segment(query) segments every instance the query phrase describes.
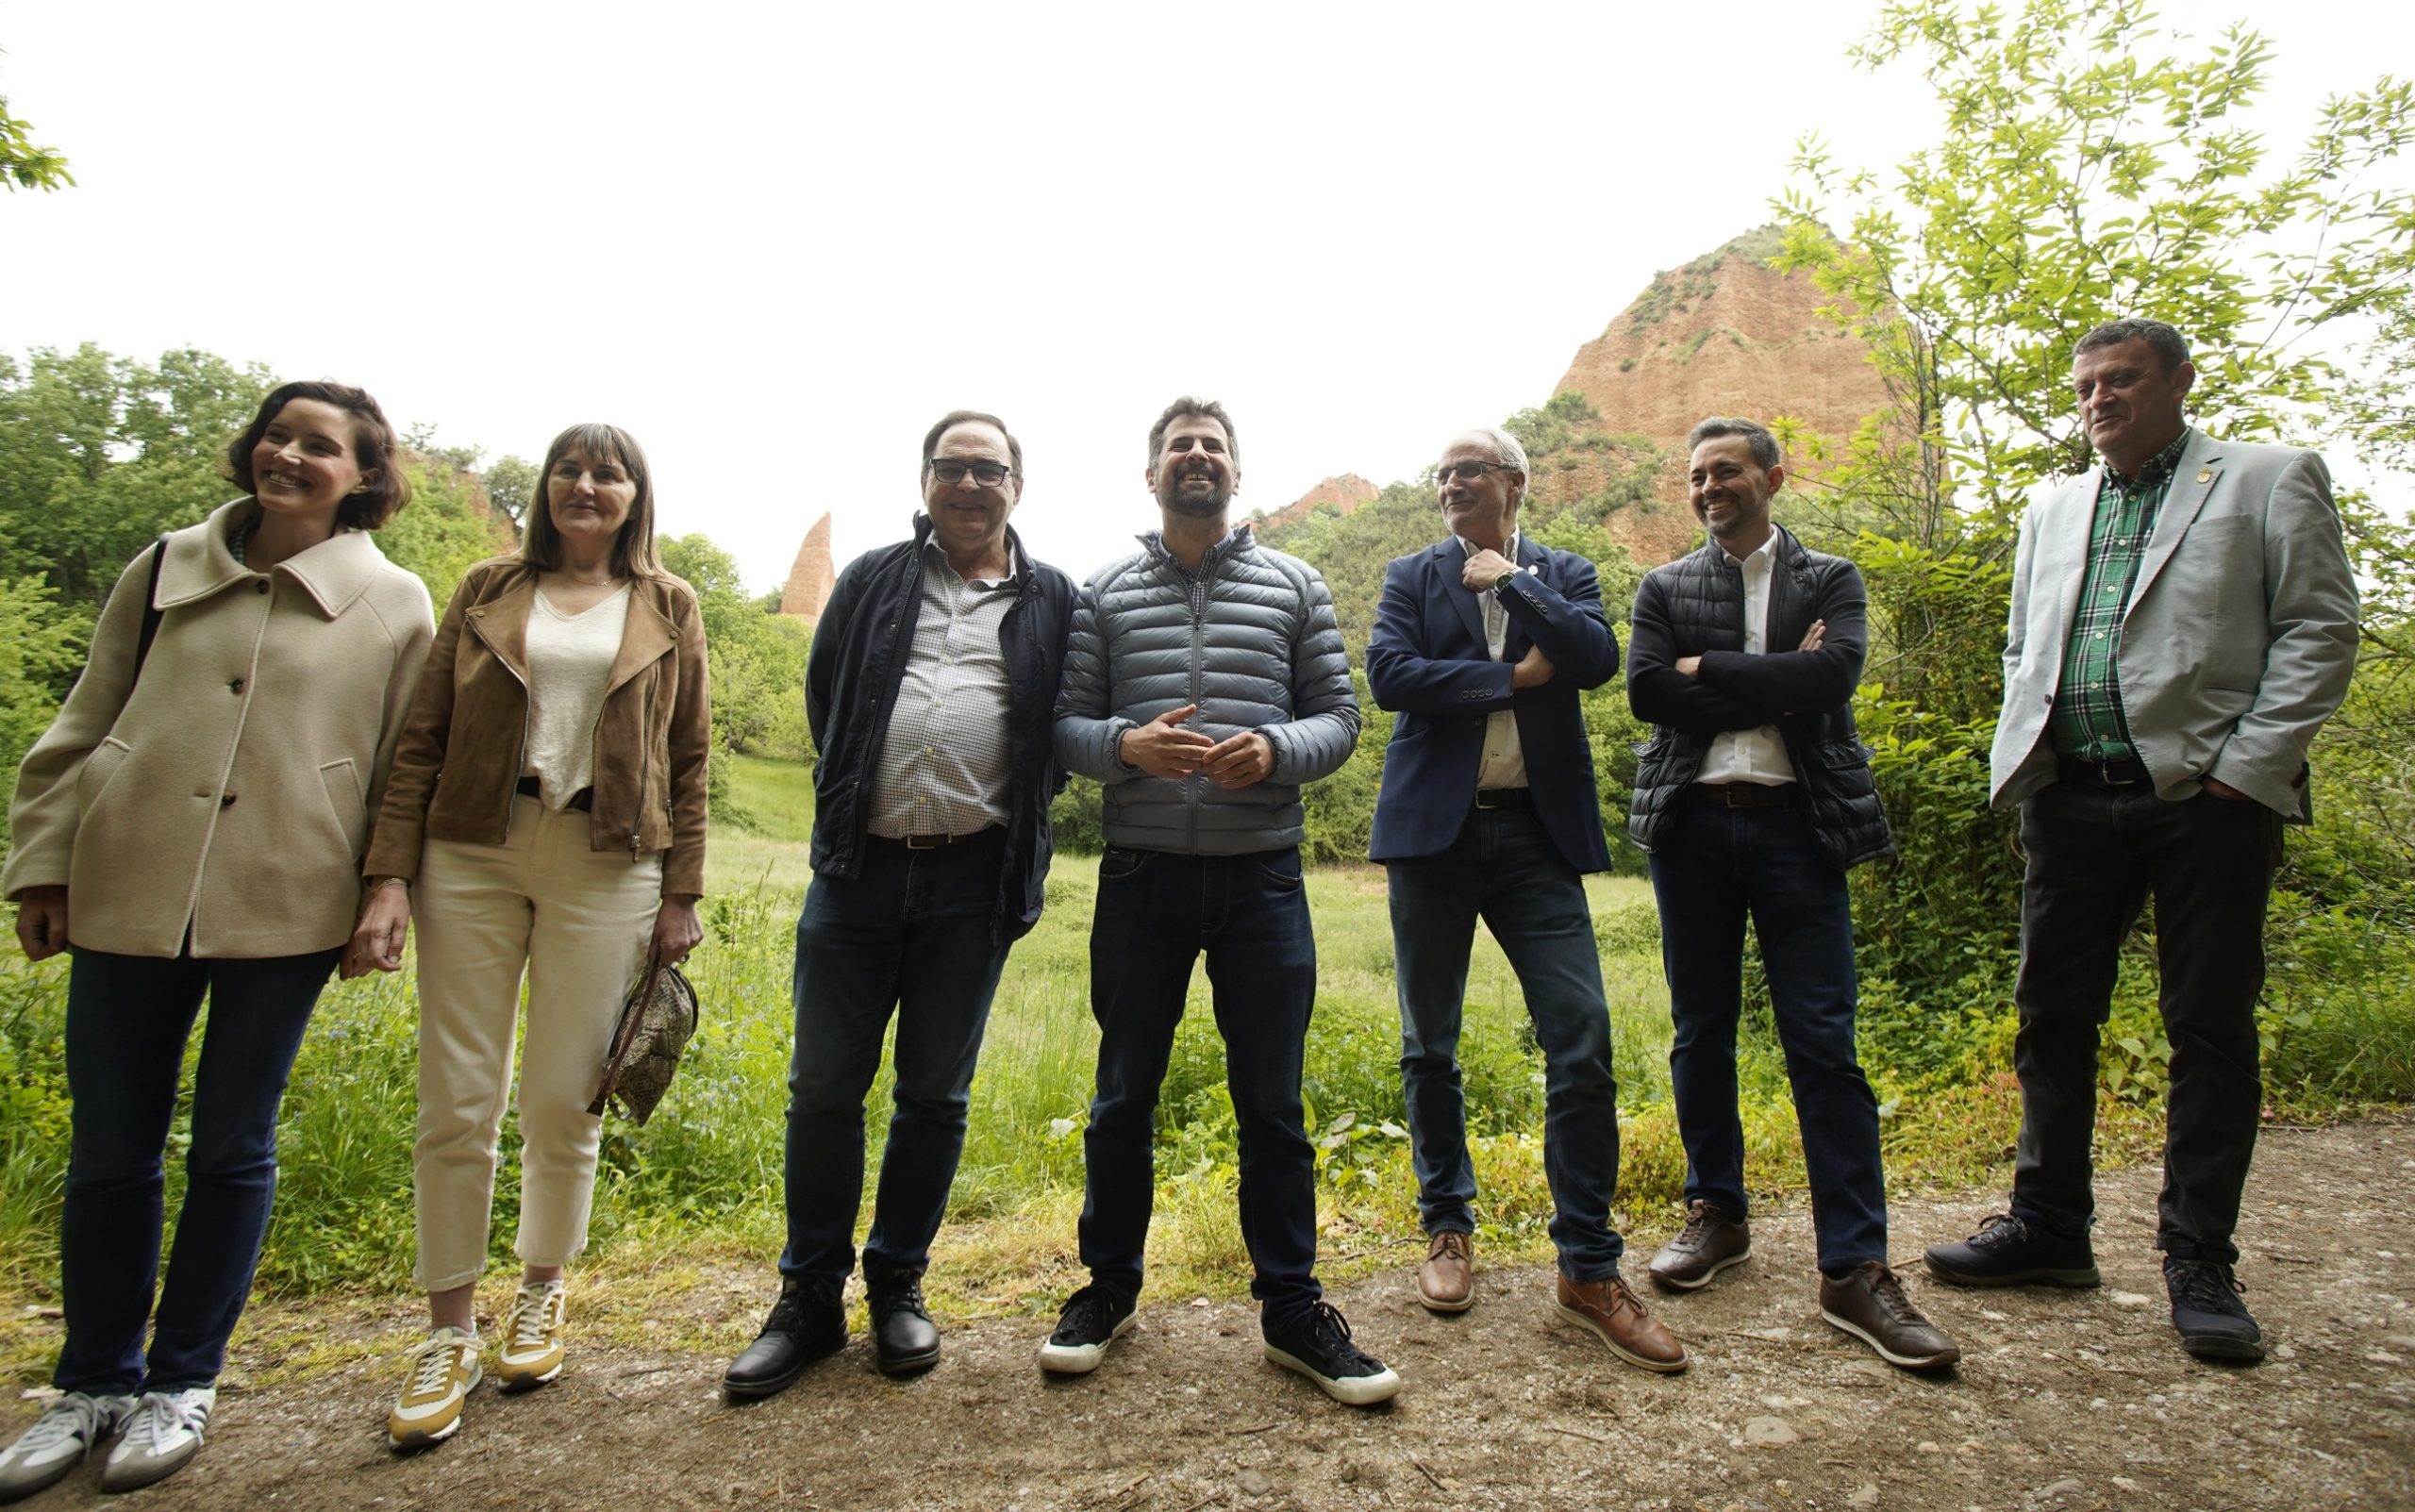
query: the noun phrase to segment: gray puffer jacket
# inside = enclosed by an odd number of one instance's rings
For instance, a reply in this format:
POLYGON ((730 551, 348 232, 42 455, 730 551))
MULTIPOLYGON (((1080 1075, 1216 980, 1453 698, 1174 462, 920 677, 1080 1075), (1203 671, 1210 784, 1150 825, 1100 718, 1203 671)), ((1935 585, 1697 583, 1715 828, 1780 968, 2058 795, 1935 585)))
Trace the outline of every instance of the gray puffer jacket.
POLYGON ((1243 524, 1208 551, 1194 574, 1166 551, 1157 531, 1140 537, 1143 550, 1097 573, 1082 589, 1067 647, 1057 713, 1056 748, 1059 764, 1105 784, 1104 837, 1110 845, 1190 854, 1238 855, 1296 846, 1304 835, 1299 785, 1335 773, 1353 754, 1361 721, 1329 591, 1317 571, 1294 557, 1257 545, 1243 524), (1124 731, 1189 703, 1199 709, 1185 724, 1218 741, 1247 729, 1265 735, 1274 750, 1274 767, 1268 779, 1244 789, 1226 790, 1200 774, 1178 780, 1153 777, 1122 762, 1118 746, 1124 731))

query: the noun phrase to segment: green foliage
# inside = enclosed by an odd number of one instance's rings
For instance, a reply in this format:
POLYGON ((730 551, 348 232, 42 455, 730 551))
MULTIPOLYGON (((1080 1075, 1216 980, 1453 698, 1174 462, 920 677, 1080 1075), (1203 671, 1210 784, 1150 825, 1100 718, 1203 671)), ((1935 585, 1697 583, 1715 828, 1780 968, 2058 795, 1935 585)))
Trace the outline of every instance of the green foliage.
POLYGON ((517 533, 491 507, 485 489, 476 474, 453 456, 407 453, 405 469, 413 486, 413 500, 376 532, 376 545, 390 560, 419 576, 429 590, 436 613, 441 616, 465 572, 475 563, 516 550, 517 533))
POLYGON ((1052 802, 1050 818, 1053 844, 1060 855, 1096 856, 1104 850, 1103 819, 1104 787, 1094 779, 1073 774, 1065 787, 1052 802))
POLYGON ((766 610, 763 599, 746 594, 735 558, 701 535, 663 538, 658 542, 665 566, 695 588, 711 657, 711 703, 717 748, 803 760, 811 756, 810 736, 802 703, 809 637, 798 621, 766 610))
MULTIPOLYGON (((2243 116, 2262 89, 2271 49, 2256 33, 2234 26, 2211 48, 2165 37, 2141 0, 2032 0, 2011 8, 1953 0, 1901 0, 1884 8, 1855 56, 1872 69, 1913 59, 1938 92, 1940 132, 1888 174, 1841 171, 1815 138, 1801 144, 1774 267, 1807 271, 1829 298, 1829 314, 1867 344, 1892 403, 1848 437, 1824 437, 1780 423, 1789 445, 1830 464, 1816 491, 1799 496, 1809 535, 1857 558, 1871 588, 1875 633, 1860 718, 1902 855, 1856 873, 1866 1038, 1907 1075, 1967 1080, 2004 1063, 2021 864, 2010 820, 1986 809, 1986 757, 2000 700, 2007 569, 2018 517, 2036 490, 2091 465, 2068 384, 2072 345, 2103 320, 2141 313, 2175 324, 2198 353, 2193 416, 2218 434, 2257 440, 2307 437, 2345 419, 2376 435, 2381 457, 2407 460, 2403 390, 2345 378, 2307 338, 2350 317, 2375 323, 2378 357, 2414 373, 2415 192, 2362 188, 2359 176, 2398 154, 2415 132, 2415 97, 2391 79, 2331 102, 2300 155, 2276 168, 2243 116)), ((2318 824, 2291 838, 2281 888, 2306 904, 2273 915, 2274 1043, 2312 1059, 2326 1027, 2405 1009, 2407 974, 2339 940, 2415 923, 2414 689, 2404 680, 2414 570, 2403 527, 2353 497, 2341 501, 2360 574, 2372 588, 2366 654, 2345 707, 2316 743, 2318 824)), ((2168 1051, 2155 1032, 2150 958, 2142 937, 2124 964, 2107 1043, 2107 1083, 2131 1097, 2154 1098, 2168 1051)), ((2388 1056, 2371 1080, 2290 1071, 2303 1086, 2388 1085, 2388 1056)))
POLYGON ((0 186, 14 191, 32 190, 52 191, 76 183, 68 167, 68 160, 54 149, 33 143, 30 123, 9 114, 7 96, 0 94, 0 186))

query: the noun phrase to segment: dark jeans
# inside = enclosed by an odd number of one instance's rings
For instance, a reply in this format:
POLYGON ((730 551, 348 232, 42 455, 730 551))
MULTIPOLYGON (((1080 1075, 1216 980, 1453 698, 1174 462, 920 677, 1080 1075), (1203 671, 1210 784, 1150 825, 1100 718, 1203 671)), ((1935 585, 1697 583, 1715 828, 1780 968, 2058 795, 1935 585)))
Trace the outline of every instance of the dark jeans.
POLYGON ((1686 1193, 1740 1218, 1747 1214, 1736 1073, 1744 928, 1749 915, 1760 950, 1804 1146, 1820 1269, 1834 1273, 1887 1255, 1886 1211, 1875 1098, 1857 1061, 1855 1035, 1857 986, 1846 875, 1824 854, 1799 810, 1790 806, 1739 810, 1703 805, 1689 797, 1677 826, 1651 859, 1674 1026, 1671 1063, 1676 1114, 1689 1165, 1686 1193))
POLYGON ((1255 1270, 1252 1289, 1270 1326, 1287 1323, 1310 1308, 1322 1295, 1312 1273, 1316 1240, 1312 1152, 1305 1132, 1301 1088, 1305 1039, 1316 990, 1315 949, 1297 848, 1242 856, 1207 856, 1109 846, 1102 859, 1091 949, 1092 1010, 1102 1031, 1096 1089, 1085 1139, 1087 1190, 1080 1226, 1080 1256, 1098 1285, 1137 1297, 1154 1194, 1153 1117, 1195 961, 1204 949, 1240 1138, 1239 1208, 1241 1233, 1255 1270))
POLYGON ((2262 930, 2270 886, 2281 854, 2281 817, 2257 803, 2202 795, 2177 803, 2160 800, 2146 784, 2117 788, 2074 782, 2050 785, 2023 803, 2022 836, 2028 858, 2024 889, 2015 1065, 2024 1103, 2010 1205, 2024 1220, 2068 1236, 2084 1236, 2092 1219, 2091 1165, 2100 1026, 2107 1020, 2121 947, 2152 890, 2156 904, 2161 1015, 2171 1046, 2165 1177, 2159 1204, 2157 1247, 2177 1257, 2236 1263, 2232 1239, 2258 1127, 2262 1087, 2255 1007, 2264 975, 2262 930))
POLYGON ((971 1087, 989 1012, 1009 945, 997 919, 1004 829, 950 846, 914 852, 896 842, 868 837, 860 874, 854 880, 814 877, 799 921, 792 990, 795 1018, 785 1167, 788 1243, 778 1266, 785 1276, 820 1280, 836 1291, 855 1267, 853 1233, 861 1199, 865 1155, 863 1112, 892 1009, 898 1015, 893 1105, 863 1263, 869 1285, 924 1271, 963 1147, 971 1087))
POLYGON ((77 947, 72 964, 64 1035, 73 1136, 61 1221, 62 1299, 67 1338, 52 1380, 60 1390, 109 1395, 203 1387, 215 1382, 257 1267, 275 1193, 276 1122, 283 1091, 313 1008, 341 951, 252 960, 135 957, 77 947), (207 991, 210 1005, 194 1086, 185 1191, 146 1362, 144 1334, 158 1284, 165 1178, 163 1153, 175 1116, 185 1047, 207 991))
POLYGON ((1401 1066, 1423 1221, 1427 1232, 1472 1231, 1475 1183, 1467 1150, 1461 1076, 1456 1055, 1475 921, 1481 916, 1513 966, 1545 1057, 1545 1170, 1556 1210, 1550 1229, 1563 1273, 1581 1283, 1617 1274, 1624 1243, 1609 1222, 1620 1156, 1609 1022, 1595 938, 1581 876, 1562 858, 1531 808, 1474 809, 1452 845, 1438 856, 1389 862, 1388 887, 1403 1038, 1401 1066))

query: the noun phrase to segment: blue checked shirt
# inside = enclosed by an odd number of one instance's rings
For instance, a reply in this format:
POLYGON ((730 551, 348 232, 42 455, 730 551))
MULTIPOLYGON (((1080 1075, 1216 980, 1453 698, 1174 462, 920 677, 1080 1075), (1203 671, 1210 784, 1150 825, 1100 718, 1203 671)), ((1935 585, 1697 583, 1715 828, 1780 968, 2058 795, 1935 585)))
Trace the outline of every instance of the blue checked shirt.
POLYGON ((2121 703, 2117 658, 2122 625, 2140 567, 2180 457, 2194 431, 2185 426, 2180 435, 2128 479, 2105 469, 2095 507, 2080 601, 2066 645, 2060 679, 2048 723, 2054 748, 2062 756, 2091 762, 2125 761, 2137 758, 2121 703))

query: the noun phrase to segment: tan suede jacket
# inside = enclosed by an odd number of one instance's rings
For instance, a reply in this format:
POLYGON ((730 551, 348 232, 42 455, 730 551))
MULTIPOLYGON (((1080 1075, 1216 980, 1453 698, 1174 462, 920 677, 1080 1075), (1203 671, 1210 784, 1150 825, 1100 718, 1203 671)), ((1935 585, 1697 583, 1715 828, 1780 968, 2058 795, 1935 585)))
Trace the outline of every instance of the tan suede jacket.
MULTIPOLYGON (((463 577, 440 624, 394 760, 363 872, 368 876, 416 877, 425 839, 497 845, 505 841, 513 794, 523 768, 527 707, 525 637, 538 575, 515 557, 481 562, 463 577)), ((702 894, 708 818, 708 755, 710 737, 706 643, 692 590, 676 579, 638 579, 633 588, 622 646, 612 668, 595 735, 590 844, 594 851, 665 852, 660 892, 666 897, 702 894)))
POLYGON ((87 668, 20 771, 10 817, 15 839, 0 885, 9 896, 44 885, 69 888, 69 938, 75 947, 138 956, 175 957, 189 939, 196 958, 262 958, 308 954, 341 945, 354 928, 361 856, 434 629, 428 593, 416 576, 385 559, 368 534, 345 530, 261 573, 234 558, 228 533, 255 506, 244 497, 168 536, 155 599, 162 617, 138 680, 134 669, 152 554, 146 547, 124 572, 94 629, 87 668))

